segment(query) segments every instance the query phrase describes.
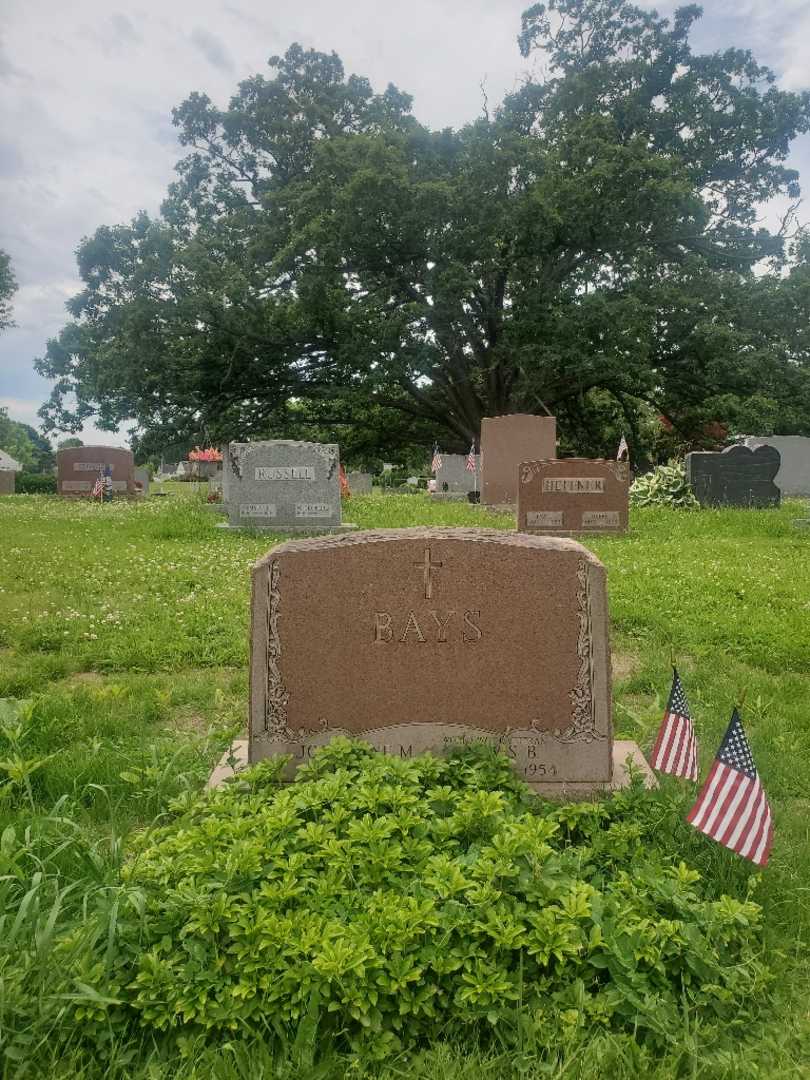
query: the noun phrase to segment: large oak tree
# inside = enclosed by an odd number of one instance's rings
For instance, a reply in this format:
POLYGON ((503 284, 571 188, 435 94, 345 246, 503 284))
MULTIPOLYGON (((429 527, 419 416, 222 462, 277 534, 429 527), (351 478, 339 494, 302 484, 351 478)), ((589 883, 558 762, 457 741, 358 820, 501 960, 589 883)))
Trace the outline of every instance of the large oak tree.
POLYGON ((693 55, 688 35, 700 9, 684 7, 669 21, 617 0, 559 0, 524 13, 520 49, 544 49, 549 78, 523 87, 496 110, 459 131, 429 131, 411 116, 409 97, 392 87, 377 95, 363 78, 345 77, 339 58, 295 47, 270 61, 272 76, 246 80, 225 110, 195 93, 173 115, 188 151, 158 219, 141 214, 129 226, 102 227, 78 249, 85 290, 69 304, 73 317, 37 366, 57 384, 43 415, 47 424, 72 429, 94 412, 108 426, 132 416, 144 431, 197 432, 220 438, 359 425, 381 446, 407 438, 409 424, 459 450, 477 436, 482 416, 512 411, 555 412, 568 442, 593 447, 600 417, 634 427, 652 409, 687 427, 709 417, 743 417, 753 395, 795 429, 810 398, 806 323, 810 306, 805 243, 796 244, 790 277, 783 237, 757 224, 760 205, 778 196, 798 199, 798 177, 784 164, 793 138, 810 127, 810 95, 784 92, 747 51, 693 55))

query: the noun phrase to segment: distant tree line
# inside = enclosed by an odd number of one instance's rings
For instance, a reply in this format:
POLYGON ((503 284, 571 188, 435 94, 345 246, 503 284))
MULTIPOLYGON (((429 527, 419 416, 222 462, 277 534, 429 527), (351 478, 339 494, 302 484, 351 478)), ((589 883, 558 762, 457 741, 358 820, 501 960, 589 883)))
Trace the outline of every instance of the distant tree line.
POLYGON ((548 78, 524 86, 461 130, 432 131, 413 118, 410 97, 393 86, 376 94, 364 77, 346 76, 338 56, 294 47, 270 60, 270 75, 246 79, 224 110, 198 92, 173 111, 181 142, 187 149, 158 218, 140 214, 128 225, 102 226, 78 248, 78 265, 85 287, 68 305, 72 318, 35 366, 56 385, 41 413, 47 427, 75 431, 90 415, 107 427, 133 418, 145 448, 167 441, 289 435, 339 439, 355 458, 438 441, 447 450, 467 450, 484 416, 516 411, 555 413, 565 449, 610 454, 622 432, 651 456, 664 438, 676 444, 699 440, 714 420, 733 430, 810 433, 810 240, 789 209, 777 231, 760 225, 761 206, 776 196, 799 202, 798 175, 784 165, 793 139, 810 128, 810 94, 785 92, 748 51, 731 48, 705 56, 692 53, 688 36, 701 11, 689 5, 667 19, 617 0, 553 0, 525 11, 518 44, 524 56, 543 49, 548 78))

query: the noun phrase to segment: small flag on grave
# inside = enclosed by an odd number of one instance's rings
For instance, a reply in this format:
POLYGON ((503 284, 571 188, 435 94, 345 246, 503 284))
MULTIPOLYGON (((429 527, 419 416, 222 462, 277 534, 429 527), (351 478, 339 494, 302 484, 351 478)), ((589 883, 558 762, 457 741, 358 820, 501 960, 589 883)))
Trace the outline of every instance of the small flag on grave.
POLYGON ((103 472, 100 471, 93 488, 92 493, 92 497, 102 500, 104 492, 104 477, 103 472))
POLYGON ((475 472, 476 468, 475 455, 475 442, 473 441, 465 463, 465 469, 471 472, 475 472))
POLYGON ((618 448, 616 458, 617 460, 621 460, 625 456, 629 457, 629 447, 624 434, 622 434, 618 448))
POLYGON ((340 465, 339 473, 340 493, 341 497, 350 497, 351 494, 347 476, 343 462, 340 465))
POLYGON ((431 470, 434 474, 442 468, 442 458, 439 452, 437 443, 434 447, 431 465, 431 470))
POLYGON ((696 829, 759 866, 765 866, 768 861, 773 839, 773 828, 770 806, 760 781, 738 711, 735 707, 730 722, 709 774, 687 819, 696 829))
POLYGON ((697 781, 697 746, 695 733, 686 697, 677 668, 673 667, 673 680, 667 707, 658 734, 650 762, 653 768, 661 772, 697 781))

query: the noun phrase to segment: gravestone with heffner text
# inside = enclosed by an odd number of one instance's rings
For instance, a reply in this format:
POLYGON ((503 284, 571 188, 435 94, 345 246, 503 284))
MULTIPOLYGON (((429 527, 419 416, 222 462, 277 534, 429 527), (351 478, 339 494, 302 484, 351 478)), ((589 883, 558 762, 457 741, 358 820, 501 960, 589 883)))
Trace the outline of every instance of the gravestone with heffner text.
POLYGON ((563 535, 574 533, 624 533, 628 528, 630 472, 628 462, 603 459, 568 458, 521 463, 519 470, 518 499, 518 531, 563 535))
POLYGON ((629 753, 641 760, 635 744, 612 744, 610 659, 605 568, 594 555, 573 541, 486 529, 410 528, 290 541, 277 546, 255 565, 252 577, 252 603, 249 756, 252 763, 277 754, 292 755, 286 778, 319 747, 338 735, 361 738, 380 750, 406 758, 424 751, 439 752, 455 744, 485 742, 504 750, 519 775, 541 792, 574 796, 624 783, 622 763, 629 753))

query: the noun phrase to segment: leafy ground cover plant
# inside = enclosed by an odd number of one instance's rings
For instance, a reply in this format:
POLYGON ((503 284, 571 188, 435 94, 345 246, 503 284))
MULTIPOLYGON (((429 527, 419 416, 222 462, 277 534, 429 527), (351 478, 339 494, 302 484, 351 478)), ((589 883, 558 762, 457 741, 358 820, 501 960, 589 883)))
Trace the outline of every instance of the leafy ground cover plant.
POLYGON ((633 1032, 638 1042, 664 1051, 679 1039, 685 1014, 698 1020, 722 1042, 742 1037, 771 978, 760 956, 760 907, 749 898, 718 895, 682 859, 672 837, 671 805, 637 787, 607 802, 560 805, 537 799, 513 776, 507 760, 485 749, 464 749, 443 760, 428 756, 406 761, 377 754, 365 745, 339 740, 318 752, 290 786, 277 783, 278 765, 263 763, 208 798, 177 801, 177 819, 140 837, 125 868, 114 960, 103 941, 79 981, 97 992, 76 1009, 75 1019, 94 1031, 134 1024, 189 1039, 204 1033, 214 1041, 272 1023, 290 1042, 301 1027, 364 1061, 386 1058, 450 1028, 478 1039, 526 1037, 550 1052, 586 1031, 633 1032))
POLYGON ((685 464, 681 461, 672 461, 665 465, 660 465, 651 471, 637 478, 630 488, 630 504, 637 507, 667 506, 685 509, 698 509, 699 505, 686 479, 685 464))

